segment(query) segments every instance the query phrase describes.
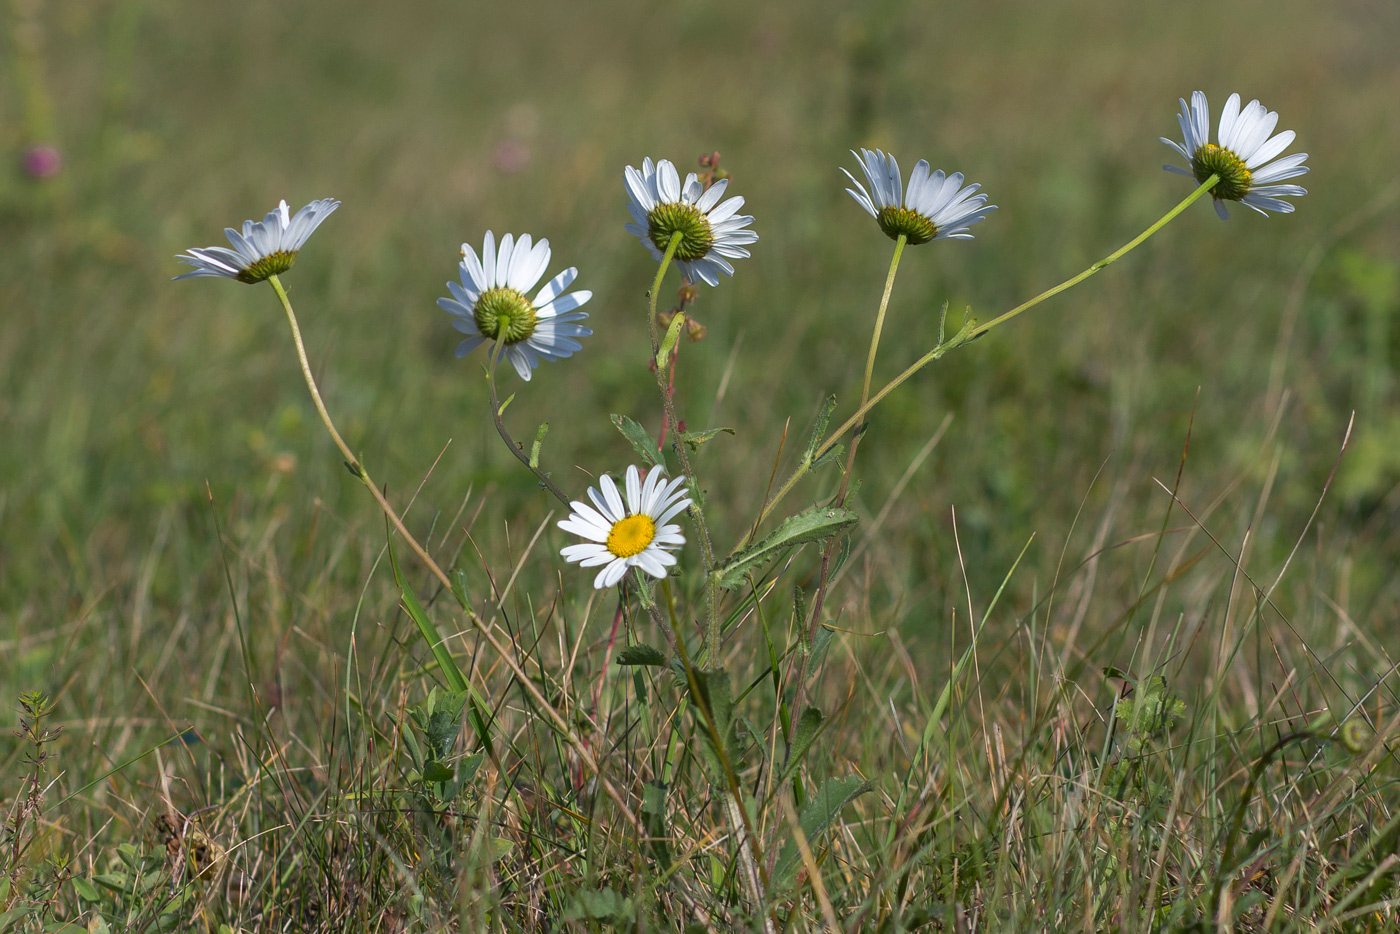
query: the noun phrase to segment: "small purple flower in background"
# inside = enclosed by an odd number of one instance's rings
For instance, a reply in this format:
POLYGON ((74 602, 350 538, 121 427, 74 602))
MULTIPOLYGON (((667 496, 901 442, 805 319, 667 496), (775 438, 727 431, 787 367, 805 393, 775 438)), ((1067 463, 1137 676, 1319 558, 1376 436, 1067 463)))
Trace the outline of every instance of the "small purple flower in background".
POLYGON ((47 145, 31 146, 25 150, 21 157, 21 168, 28 177, 35 179, 45 179, 53 177, 61 171, 63 162, 62 155, 57 148, 47 145))

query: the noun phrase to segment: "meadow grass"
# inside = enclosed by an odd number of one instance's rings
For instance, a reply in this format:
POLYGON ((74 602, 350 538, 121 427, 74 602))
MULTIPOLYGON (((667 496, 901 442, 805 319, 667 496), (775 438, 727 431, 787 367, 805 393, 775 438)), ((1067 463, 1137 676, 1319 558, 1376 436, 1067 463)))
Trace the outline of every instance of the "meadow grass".
MULTIPOLYGON (((0 150, 54 143, 66 162, 51 180, 0 170, 0 689, 15 701, 17 736, 0 748, 0 930, 374 931, 499 930, 1390 931, 1397 919, 1397 580, 1396 312, 1400 305, 1396 12, 1382 3, 914 4, 474 4, 57 2, 5 6, 0 150), (622 166, 719 150, 762 239, 736 273, 693 306, 708 335, 677 357, 677 403, 691 427, 732 426, 694 454, 717 548, 742 542, 769 489, 795 466, 826 395, 853 411, 891 245, 841 190, 850 147, 877 146, 978 180, 1001 207, 969 243, 934 243, 904 256, 876 372, 880 385, 935 343, 941 305, 988 319, 1111 252, 1186 195, 1185 181, 1162 172, 1177 98, 1201 87, 1218 103, 1234 89, 1279 111, 1313 165, 1296 215, 1219 220, 1201 203, 1105 273, 927 368, 876 409, 856 463, 850 555, 831 581, 809 695, 822 721, 799 768, 787 769, 790 661, 822 565, 819 545, 794 550, 726 599, 725 670, 734 691, 733 761, 716 782, 711 749, 722 684, 616 659, 628 643, 667 644, 648 618, 559 558, 561 509, 499 443, 487 407, 482 355, 454 360, 455 334, 434 304, 459 255, 487 229, 545 235, 594 296, 585 351, 503 387, 517 439, 550 422, 540 461, 571 496, 637 458, 608 415, 662 424, 644 325, 654 263, 623 230, 622 166), (271 289, 205 281, 173 283, 174 255, 277 203, 342 198, 286 279, 326 401, 343 434, 439 565, 463 570, 469 612, 512 642, 528 681, 568 722, 554 724, 440 586, 388 527, 317 422, 271 289), (476 694, 464 709, 408 609, 417 597, 476 694), (631 824, 565 734, 577 736, 644 828, 631 824)), ((679 620, 701 618, 695 545, 657 597, 679 620)), ((779 515, 831 499, 841 483, 838 462, 797 486, 779 515)))

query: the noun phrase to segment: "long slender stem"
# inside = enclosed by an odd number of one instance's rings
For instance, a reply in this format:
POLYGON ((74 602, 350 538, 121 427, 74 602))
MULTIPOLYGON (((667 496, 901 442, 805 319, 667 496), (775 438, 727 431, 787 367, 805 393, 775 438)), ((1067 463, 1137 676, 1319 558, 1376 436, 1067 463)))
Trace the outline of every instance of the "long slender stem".
POLYGON ((488 373, 488 381, 490 402, 493 419, 498 433, 511 453, 528 469, 536 476, 542 486, 558 498, 566 508, 571 508, 571 502, 567 496, 549 477, 541 468, 532 463, 519 444, 514 440, 505 427, 498 398, 495 376, 499 357, 504 351, 504 344, 496 341, 491 352, 488 373))
MULTIPOLYGON (((902 253, 907 243, 907 235, 900 234, 896 242, 896 247, 890 264, 884 289, 877 313, 865 367, 859 411, 867 410, 867 406, 875 361, 882 331, 883 324, 902 253)), ((842 479, 837 499, 839 505, 844 505, 853 469, 857 449, 864 433, 857 424, 851 440, 845 472, 842 479)))
MULTIPOLYGON (((715 557, 701 502, 699 485, 682 439, 673 397, 666 374, 670 364, 669 360, 658 362, 655 373, 668 425, 675 435, 674 448, 677 452, 682 471, 686 478, 692 501, 691 513, 699 533, 706 592, 706 634, 705 651, 711 663, 718 662, 721 638, 721 623, 718 612, 718 585, 711 573, 715 565, 715 557)), ((649 298, 648 322, 654 360, 659 356, 660 344, 657 322, 657 306, 660 288, 665 274, 683 237, 683 233, 677 230, 670 238, 654 279, 649 298)))
MULTIPOLYGON (((828 540, 823 550, 817 589, 811 605, 810 616, 804 649, 790 665, 789 671, 796 667, 795 693, 790 715, 790 726, 794 728, 804 706, 810 652, 805 650, 811 645, 820 622, 828 585, 832 553, 836 543, 834 538, 828 540)), ((907 235, 899 234, 890 264, 871 339, 864 376, 859 411, 868 410, 869 391, 883 324, 902 253, 907 243, 907 235)), ((837 498, 838 505, 845 506, 857 450, 864 433, 860 426, 855 425, 845 468, 837 498)))
MULTIPOLYGON (((285 290, 275 274, 268 279, 278 296, 288 318, 303 375, 321 420, 352 471, 365 485, 399 534, 429 570, 451 594, 455 592, 450 579, 405 527, 398 515, 343 440, 326 409, 307 358, 298 322, 285 290)), ((506 645, 488 625, 468 606, 462 606, 467 619, 498 655, 558 732, 577 753, 587 768, 598 776, 600 783, 626 820, 642 835, 647 834, 646 826, 631 809, 623 795, 601 770, 596 759, 568 722, 549 702, 533 679, 526 673, 516 658, 512 647, 506 645)))
MULTIPOLYGON (((812 460, 817 460, 825 453, 887 395, 931 362, 940 358, 949 351, 980 336, 1049 298, 1083 281, 1119 259, 1159 230, 1217 184, 1220 177, 1213 175, 1160 219, 1123 247, 1071 278, 985 323, 968 327, 931 349, 868 399, 815 449, 812 460)), ((760 513, 756 526, 770 515, 778 502, 789 492, 810 468, 805 462, 797 468, 769 500, 760 513)))

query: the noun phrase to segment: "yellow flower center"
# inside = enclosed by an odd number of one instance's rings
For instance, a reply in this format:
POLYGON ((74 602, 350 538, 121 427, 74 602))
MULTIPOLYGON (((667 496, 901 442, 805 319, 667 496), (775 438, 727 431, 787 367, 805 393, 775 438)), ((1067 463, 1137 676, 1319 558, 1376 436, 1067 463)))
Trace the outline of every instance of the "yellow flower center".
POLYGON ((1191 161, 1193 174, 1199 183, 1204 183, 1213 173, 1221 178, 1211 192, 1212 197, 1218 200, 1238 201, 1248 194, 1252 186, 1252 174, 1242 159, 1232 151, 1211 143, 1200 146, 1194 154, 1191 161))
POLYGON ((609 533, 606 543, 606 549, 616 557, 627 558, 637 555, 646 549, 654 539, 656 530, 655 521, 649 516, 640 514, 628 517, 615 523, 609 533))
POLYGON ((909 208, 889 206, 882 209, 877 216, 877 222, 883 232, 892 239, 897 240, 900 234, 905 234, 910 245, 919 245, 932 241, 938 235, 938 228, 928 218, 909 208))

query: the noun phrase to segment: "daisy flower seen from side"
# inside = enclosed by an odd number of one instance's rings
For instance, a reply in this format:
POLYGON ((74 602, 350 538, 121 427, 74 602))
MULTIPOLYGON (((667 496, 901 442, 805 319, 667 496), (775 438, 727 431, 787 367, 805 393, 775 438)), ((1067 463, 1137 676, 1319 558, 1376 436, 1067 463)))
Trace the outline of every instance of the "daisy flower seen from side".
POLYGON ((736 214, 745 201, 741 196, 720 202, 728 186, 728 179, 719 179, 706 188, 695 173, 688 174, 682 186, 676 167, 666 159, 655 163, 648 157, 643 160, 641 171, 627 165, 624 176, 629 212, 634 221, 625 225, 626 231, 638 237, 659 263, 674 233, 682 235, 674 254, 674 262, 689 281, 701 280, 712 286, 717 286, 719 273, 732 276, 735 270, 729 260, 751 256, 744 246, 758 242, 758 233, 747 229, 754 217, 736 214))
POLYGON ((1239 93, 1230 94, 1221 115, 1216 143, 1210 142, 1209 107, 1204 92, 1197 91, 1192 94, 1190 105, 1182 98, 1178 121, 1184 137, 1182 144, 1164 137, 1160 139, 1186 159, 1188 166, 1164 165, 1165 170, 1188 176, 1203 184, 1214 173, 1221 178, 1211 191, 1217 214, 1223 219, 1229 218, 1224 201, 1238 202, 1265 216, 1267 212, 1292 213, 1296 206, 1280 198, 1306 195, 1306 189, 1294 184, 1281 185, 1275 183, 1308 173, 1306 152, 1276 159, 1295 139, 1296 134, 1291 129, 1272 136, 1279 114, 1268 110, 1255 99, 1241 109, 1239 93))
POLYGON ((297 253, 320 224, 340 206, 341 202, 333 199, 320 199, 305 206, 291 216, 285 199, 261 221, 245 220, 241 232, 228 227, 224 233, 234 249, 218 246, 192 249, 174 258, 197 268, 193 271, 173 278, 177 280, 199 277, 218 277, 234 279, 247 283, 256 283, 287 271, 293 266, 297 253))
POLYGON ((856 187, 847 191, 877 222, 885 235, 897 240, 902 233, 913 246, 941 239, 973 239, 967 228, 982 221, 996 206, 986 204, 989 195, 977 193, 980 185, 974 184, 963 187, 964 176, 959 172, 947 177, 942 170, 930 171, 930 163, 920 159, 911 173, 907 190, 903 187, 899 167, 894 157, 879 150, 871 151, 863 149, 858 153, 851 151, 859 160, 869 186, 869 192, 848 170, 841 169, 856 187))
POLYGON ((664 578, 678 559, 671 553, 686 542, 678 524, 666 524, 691 504, 683 488, 686 478, 682 476, 665 481, 659 468, 651 468, 643 481, 637 466, 628 466, 625 476, 625 501, 611 477, 603 474, 597 488, 588 488, 588 496, 593 506, 574 500, 571 515, 557 526, 588 541, 564 547, 560 553, 569 562, 585 567, 603 566, 594 579, 595 589, 602 589, 616 585, 630 567, 637 567, 653 577, 664 578))
POLYGON ((447 282, 452 297, 438 298, 438 306, 453 316, 453 327, 468 336, 456 346, 456 357, 463 357, 487 340, 495 342, 523 380, 529 381, 538 362, 567 358, 583 347, 578 338, 590 336, 593 331, 579 323, 589 315, 577 310, 593 296, 589 290, 564 293, 577 276, 577 268, 569 267, 548 281, 531 299, 526 296, 545 272, 552 256, 548 240, 533 241, 529 234, 503 236, 498 247, 492 231, 486 231, 480 258, 468 243, 461 246, 463 258, 459 264, 460 282, 447 282))

